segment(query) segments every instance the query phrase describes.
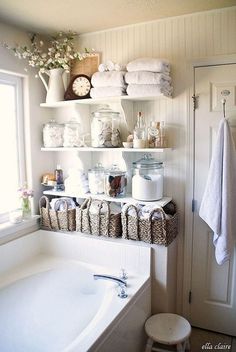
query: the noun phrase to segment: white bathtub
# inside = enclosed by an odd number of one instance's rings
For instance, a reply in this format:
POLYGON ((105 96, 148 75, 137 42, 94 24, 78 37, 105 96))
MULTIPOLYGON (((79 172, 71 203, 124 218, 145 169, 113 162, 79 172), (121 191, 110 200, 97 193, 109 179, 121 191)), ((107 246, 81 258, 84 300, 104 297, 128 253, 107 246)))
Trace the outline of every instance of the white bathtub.
POLYGON ((121 240, 103 240, 82 235, 72 235, 43 231, 41 230, 1 246, 0 248, 0 352, 73 352, 98 351, 103 352, 118 351, 137 352, 143 350, 145 338, 143 330, 143 323, 150 314, 150 248, 139 245, 129 244, 121 240), (125 267, 129 275, 127 291, 129 296, 124 299, 118 298, 117 285, 112 282, 92 279, 94 273, 117 275, 121 267, 125 267))

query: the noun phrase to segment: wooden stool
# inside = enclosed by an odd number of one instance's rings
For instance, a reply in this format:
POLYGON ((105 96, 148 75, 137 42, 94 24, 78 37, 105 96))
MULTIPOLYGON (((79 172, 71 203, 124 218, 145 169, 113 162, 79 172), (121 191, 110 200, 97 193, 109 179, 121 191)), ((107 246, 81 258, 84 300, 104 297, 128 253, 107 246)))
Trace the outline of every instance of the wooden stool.
POLYGON ((145 330, 149 338, 148 339, 146 347, 145 352, 149 352, 154 351, 160 352, 169 351, 165 349, 153 347, 153 343, 156 342, 166 345, 176 345, 178 352, 183 352, 187 349, 190 350, 189 337, 191 333, 191 327, 188 321, 184 318, 178 315, 169 313, 161 313, 152 316, 146 321, 145 326, 145 330))

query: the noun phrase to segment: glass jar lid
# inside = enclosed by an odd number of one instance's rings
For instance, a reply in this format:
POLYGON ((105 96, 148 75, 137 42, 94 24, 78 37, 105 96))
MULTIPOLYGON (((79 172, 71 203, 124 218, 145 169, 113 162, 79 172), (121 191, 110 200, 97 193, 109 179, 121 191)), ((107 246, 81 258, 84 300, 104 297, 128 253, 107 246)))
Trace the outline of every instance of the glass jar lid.
POLYGON ((133 162, 133 167, 140 169, 158 169, 163 167, 163 162, 157 161, 159 160, 154 159, 150 153, 145 153, 143 157, 135 162, 133 162))
POLYGON ((106 174, 108 174, 112 176, 122 176, 126 174, 126 172, 119 169, 119 168, 116 164, 112 164, 111 168, 106 170, 106 174))
POLYGON ((74 120, 73 120, 66 122, 65 125, 66 126, 79 128, 81 124, 78 122, 74 120))
POLYGON ((103 105, 105 106, 101 107, 97 110, 98 111, 92 112, 92 116, 95 117, 100 117, 98 118, 105 117, 119 117, 120 113, 118 112, 113 111, 108 105, 103 105))
POLYGON ((105 168, 103 167, 101 163, 98 163, 95 165, 96 166, 88 170, 88 172, 97 173, 103 173, 105 172, 105 168))
POLYGON ((59 123, 54 119, 50 119, 46 124, 43 125, 46 126, 50 126, 48 127, 53 126, 63 126, 63 124, 59 123))

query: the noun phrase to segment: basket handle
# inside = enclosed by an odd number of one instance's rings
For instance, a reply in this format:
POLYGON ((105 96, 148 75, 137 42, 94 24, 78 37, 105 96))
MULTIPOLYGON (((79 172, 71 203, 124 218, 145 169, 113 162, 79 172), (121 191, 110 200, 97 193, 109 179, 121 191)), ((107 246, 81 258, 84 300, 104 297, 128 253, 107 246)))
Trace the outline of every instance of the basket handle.
POLYGON ((49 228, 52 229, 51 219, 50 217, 49 206, 50 208, 49 200, 46 196, 42 196, 39 201, 39 208, 41 219, 41 225, 42 223, 42 215, 43 217, 41 209, 42 207, 46 207, 44 208, 46 209, 49 221, 49 228))
POLYGON ((106 205, 107 209, 107 212, 105 216, 106 223, 106 227, 109 232, 109 227, 110 211, 110 206, 108 202, 104 200, 102 200, 99 205, 98 210, 98 232, 100 236, 101 234, 101 210, 103 205, 106 205))
MULTIPOLYGON (((61 199, 61 203, 64 204, 65 204, 65 210, 62 211, 66 211, 66 222, 67 222, 66 226, 67 230, 69 227, 69 223, 68 208, 68 204, 66 200, 65 199, 61 199)), ((55 211, 56 215, 57 223, 59 230, 61 230, 59 222, 58 213, 58 211, 55 211)))
MULTIPOLYGON (((152 222, 152 218, 153 214, 157 212, 160 213, 161 217, 161 219, 162 221, 166 219, 166 215, 164 211, 161 207, 157 207, 153 209, 149 214, 148 218, 148 222, 150 227, 151 243, 153 243, 153 234, 152 227, 153 223, 152 222)), ((163 227, 164 236, 166 236, 165 230, 163 227)))
POLYGON ((135 216, 131 216, 134 217, 136 221, 135 224, 136 230, 135 228, 136 232, 136 235, 139 241, 140 239, 138 228, 139 227, 138 224, 138 211, 136 206, 132 204, 130 204, 125 208, 124 215, 125 224, 126 234, 126 238, 129 239, 128 228, 128 213, 129 209, 133 208, 135 211, 135 216))

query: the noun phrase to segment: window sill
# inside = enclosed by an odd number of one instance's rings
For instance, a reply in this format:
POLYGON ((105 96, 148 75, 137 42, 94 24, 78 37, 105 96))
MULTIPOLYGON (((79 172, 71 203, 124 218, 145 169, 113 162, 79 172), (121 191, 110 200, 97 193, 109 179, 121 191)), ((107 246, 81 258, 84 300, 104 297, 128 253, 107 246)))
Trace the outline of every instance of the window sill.
POLYGON ((2 244, 19 237, 32 231, 32 232, 37 230, 38 228, 39 230, 39 221, 40 217, 39 215, 35 215, 30 218, 31 219, 23 220, 21 223, 15 224, 10 223, 9 221, 4 223, 0 224, 0 244, 2 244))

